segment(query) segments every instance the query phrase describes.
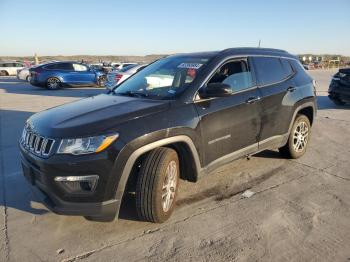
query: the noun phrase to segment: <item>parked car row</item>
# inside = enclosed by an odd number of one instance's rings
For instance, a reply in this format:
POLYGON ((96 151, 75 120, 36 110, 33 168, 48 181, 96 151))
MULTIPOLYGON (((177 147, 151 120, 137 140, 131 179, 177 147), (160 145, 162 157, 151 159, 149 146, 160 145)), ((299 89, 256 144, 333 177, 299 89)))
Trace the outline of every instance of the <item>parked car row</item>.
POLYGON ((6 62, 0 63, 0 75, 5 76, 16 75, 17 79, 27 81, 33 86, 44 87, 48 89, 53 90, 65 87, 90 86, 97 86, 101 87, 105 86, 111 89, 132 75, 145 67, 145 64, 140 65, 136 63, 115 63, 108 68, 101 63, 90 64, 90 65, 73 61, 53 61, 28 68, 24 66, 24 64, 16 62, 6 62))
POLYGON ((140 64, 142 65, 134 64, 130 64, 132 65, 125 66, 121 69, 116 71, 113 71, 107 74, 107 77, 106 88, 111 89, 113 88, 124 81, 132 75, 138 72, 147 66, 147 64, 140 64))

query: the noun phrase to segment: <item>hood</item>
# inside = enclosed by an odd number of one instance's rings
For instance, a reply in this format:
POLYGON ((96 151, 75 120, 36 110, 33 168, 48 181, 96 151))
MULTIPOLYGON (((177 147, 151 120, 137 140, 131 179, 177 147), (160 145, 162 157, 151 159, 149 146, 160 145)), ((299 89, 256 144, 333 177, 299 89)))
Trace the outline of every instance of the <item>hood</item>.
POLYGON ((102 134, 106 132, 116 131, 117 126, 123 122, 159 112, 168 109, 169 105, 168 101, 134 98, 135 97, 120 96, 103 94, 95 96, 49 109, 36 114, 30 117, 27 122, 30 127, 36 132, 41 135, 54 138, 58 138, 81 137, 102 134))

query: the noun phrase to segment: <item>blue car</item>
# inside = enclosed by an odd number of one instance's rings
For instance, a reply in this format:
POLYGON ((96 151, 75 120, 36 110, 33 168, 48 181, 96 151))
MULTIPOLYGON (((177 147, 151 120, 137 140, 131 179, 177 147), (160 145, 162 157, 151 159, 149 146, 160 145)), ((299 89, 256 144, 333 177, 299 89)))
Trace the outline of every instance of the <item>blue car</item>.
POLYGON ((106 76, 101 72, 95 70, 84 64, 76 62, 54 62, 37 66, 30 69, 30 82, 33 86, 44 87, 51 90, 59 89, 66 86, 72 87, 83 86, 103 86, 105 82, 106 76))

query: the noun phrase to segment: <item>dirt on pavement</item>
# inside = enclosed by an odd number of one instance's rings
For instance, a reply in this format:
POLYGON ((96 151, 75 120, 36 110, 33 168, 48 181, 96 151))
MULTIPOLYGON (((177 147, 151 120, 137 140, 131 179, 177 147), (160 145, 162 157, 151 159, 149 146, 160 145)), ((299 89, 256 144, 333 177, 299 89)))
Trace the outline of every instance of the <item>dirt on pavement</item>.
POLYGON ((196 183, 181 181, 176 210, 170 220, 160 225, 137 221, 133 195, 128 196, 123 205, 119 220, 110 223, 92 222, 80 217, 58 216, 48 211, 31 190, 21 173, 17 142, 26 119, 33 113, 80 98, 105 92, 101 89, 88 88, 59 90, 54 92, 36 88, 16 79, 0 78, 0 222, 1 229, 0 242, 0 261, 142 261, 146 260, 159 261, 326 261, 350 261, 350 125, 349 106, 337 107, 327 97, 327 89, 333 70, 309 71, 318 82, 318 114, 312 129, 311 141, 307 153, 298 160, 282 159, 277 151, 265 151, 246 159, 241 159, 221 167, 196 183), (248 198, 241 194, 248 189, 254 194, 248 198))

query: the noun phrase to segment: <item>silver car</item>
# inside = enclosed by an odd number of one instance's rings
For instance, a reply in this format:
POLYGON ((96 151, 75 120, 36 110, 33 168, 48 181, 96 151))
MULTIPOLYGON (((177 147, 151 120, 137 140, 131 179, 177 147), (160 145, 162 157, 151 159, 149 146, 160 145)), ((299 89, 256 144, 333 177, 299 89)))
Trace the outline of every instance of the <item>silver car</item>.
POLYGON ((106 86, 109 90, 110 89, 124 81, 132 75, 141 70, 147 66, 147 64, 136 65, 134 64, 132 65, 130 65, 118 71, 113 71, 107 74, 107 79, 106 86))

